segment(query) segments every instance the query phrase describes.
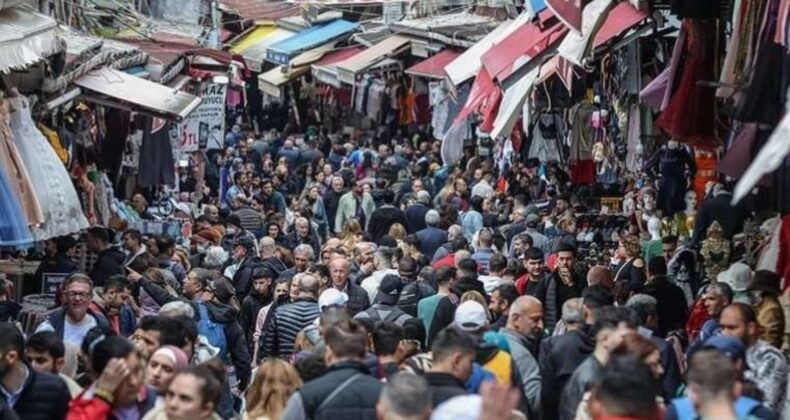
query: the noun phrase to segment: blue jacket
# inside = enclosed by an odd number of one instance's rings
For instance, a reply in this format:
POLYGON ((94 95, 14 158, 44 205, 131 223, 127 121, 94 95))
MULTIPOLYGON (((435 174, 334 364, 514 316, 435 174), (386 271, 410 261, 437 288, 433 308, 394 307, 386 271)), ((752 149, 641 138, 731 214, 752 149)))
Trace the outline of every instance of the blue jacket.
MULTIPOLYGON (((754 418, 762 420, 771 420, 780 418, 777 415, 761 405, 760 402, 749 397, 741 396, 736 400, 733 408, 737 418, 741 419, 746 418, 754 418)), ((691 400, 687 397, 673 399, 667 409, 665 420, 695 420, 699 418, 691 400)))
MULTIPOLYGON (((52 326, 55 332, 58 336, 63 337, 65 320, 66 308, 60 308, 50 314, 46 319, 52 326)), ((88 309, 87 315, 94 318, 98 326, 109 328, 109 323, 105 317, 101 314, 93 312, 92 310, 88 309)))
POLYGON ((419 241, 419 249, 422 254, 429 257, 434 255, 437 249, 447 242, 447 232, 441 229, 431 226, 429 226, 424 229, 419 231, 416 235, 419 241))

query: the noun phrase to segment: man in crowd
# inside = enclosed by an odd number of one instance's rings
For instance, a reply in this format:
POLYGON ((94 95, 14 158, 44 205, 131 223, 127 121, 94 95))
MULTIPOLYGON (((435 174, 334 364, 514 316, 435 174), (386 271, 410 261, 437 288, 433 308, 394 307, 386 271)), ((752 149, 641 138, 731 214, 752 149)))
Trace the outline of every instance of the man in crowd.
POLYGON ((498 330, 506 326, 512 305, 519 296, 519 292, 513 284, 502 284, 494 289, 490 296, 488 308, 494 318, 494 322, 491 326, 492 330, 498 330))
POLYGON ((93 293, 93 283, 86 275, 79 273, 74 273, 63 282, 63 295, 65 302, 64 306, 49 314, 35 331, 54 331, 66 344, 78 349, 82 344, 83 340, 88 331, 96 325, 109 328, 109 324, 104 316, 95 312, 89 308, 93 293))
POLYGON ((435 210, 429 210, 425 216, 425 220, 426 228, 417 232, 417 238, 419 242, 419 249, 422 254, 428 256, 434 255, 439 247, 446 243, 448 239, 448 233, 438 227, 440 220, 439 212, 435 210))
POLYGON ((65 347, 62 339, 53 332, 49 331, 32 334, 27 341, 25 351, 25 357, 29 362, 32 368, 41 373, 47 373, 59 376, 64 382, 68 388, 72 399, 82 392, 82 388, 70 377, 62 373, 66 368, 66 361, 67 357, 71 358, 69 369, 76 373, 77 367, 77 359, 75 350, 70 350, 71 355, 67 356, 65 347))
POLYGON ((295 338, 300 331, 312 323, 320 314, 318 305, 319 285, 318 279, 308 274, 301 277, 298 281, 299 294, 291 303, 277 307, 271 314, 261 338, 259 357, 280 357, 285 358, 290 357, 293 352, 295 338))
POLYGON ((366 309, 371 305, 366 291, 349 280, 349 263, 345 258, 339 257, 330 261, 329 268, 332 281, 332 287, 347 294, 349 298, 348 308, 353 315, 366 309))
POLYGON ((78 267, 69 255, 77 243, 71 236, 63 236, 45 241, 45 249, 46 255, 40 263, 33 277, 36 284, 44 284, 45 279, 53 279, 62 278, 76 271, 78 267))
MULTIPOLYGON (((407 221, 406 227, 409 233, 415 233, 426 228, 425 219, 425 215, 430 209, 430 203, 431 197, 429 191, 422 190, 415 193, 415 201, 407 208, 405 213, 407 221)), ((421 182, 421 180, 417 180, 413 182, 421 182)))
POLYGON ((12 409, 20 419, 47 420, 65 419, 68 412, 68 404, 71 396, 65 383, 55 374, 38 371, 25 361, 25 341, 22 333, 17 327, 10 323, 2 322, 0 326, 0 364, 2 368, 0 375, 0 397, 3 403, 12 409))
POLYGON ((367 223, 375 210, 375 206, 372 196, 368 193, 363 191, 364 182, 361 179, 354 182, 351 190, 342 196, 339 200, 334 221, 334 232, 338 233, 342 232, 347 221, 351 219, 357 219, 364 230, 367 226, 367 223))
POLYGON ((546 289, 547 283, 546 279, 547 275, 545 271, 544 258, 543 252, 537 248, 531 248, 526 251, 523 259, 523 263, 526 273, 521 277, 517 279, 515 284, 520 294, 526 294, 537 297, 539 299, 545 299, 546 289))
POLYGON ((778 413, 782 412, 786 397, 786 391, 788 384, 788 368, 786 359, 780 350, 760 339, 758 323, 754 309, 750 306, 743 303, 736 302, 729 305, 722 312, 719 321, 721 329, 721 334, 739 339, 746 346, 746 367, 745 378, 753 381, 764 396, 764 402, 767 407, 778 413))
POLYGON ((111 238, 112 232, 108 229, 101 227, 93 227, 87 230, 85 237, 86 245, 89 250, 98 254, 95 262, 89 276, 97 287, 101 287, 110 276, 118 274, 125 274, 124 265, 126 257, 123 252, 111 245, 111 238))
POLYGON ((363 362, 366 354, 367 344, 367 333, 357 322, 351 320, 336 323, 328 327, 324 333, 324 340, 326 344, 326 359, 327 373, 307 383, 290 397, 283 415, 284 419, 311 418, 315 419, 344 417, 363 420, 376 420, 376 407, 382 388, 381 382, 369 374, 369 370, 363 362))
POLYGON ((657 302, 658 317, 659 323, 655 332, 658 337, 665 337, 670 332, 683 328, 686 319, 687 305, 683 291, 677 285, 670 283, 667 277, 667 267, 663 256, 655 257, 648 261, 647 270, 648 279, 643 289, 643 293, 653 296, 657 302))
POLYGON ((101 296, 103 314, 108 321, 111 329, 117 334, 127 337, 133 333, 137 322, 135 313, 129 303, 133 303, 125 276, 121 275, 114 275, 108 279, 103 289, 101 296))
POLYGON ((515 300, 510 309, 506 327, 500 330, 500 334, 505 337, 510 348, 510 353, 519 372, 523 385, 523 394, 526 399, 528 410, 533 416, 540 412, 541 378, 538 363, 534 355, 534 344, 543 334, 543 306, 539 300, 531 296, 522 296, 515 300))
POLYGON ((431 348, 432 356, 432 366, 425 376, 432 398, 433 408, 454 397, 467 394, 465 384, 472 375, 473 364, 476 357, 476 340, 460 329, 452 328, 443 329, 437 336, 431 348))

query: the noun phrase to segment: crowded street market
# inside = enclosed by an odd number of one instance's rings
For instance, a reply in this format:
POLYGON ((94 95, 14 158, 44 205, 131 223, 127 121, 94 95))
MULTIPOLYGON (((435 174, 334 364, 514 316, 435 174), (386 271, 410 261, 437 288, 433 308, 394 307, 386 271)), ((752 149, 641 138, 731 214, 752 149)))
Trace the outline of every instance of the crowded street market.
POLYGON ((790 0, 0 0, 0 419, 5 420, 303 420, 790 420, 790 112, 790 0))

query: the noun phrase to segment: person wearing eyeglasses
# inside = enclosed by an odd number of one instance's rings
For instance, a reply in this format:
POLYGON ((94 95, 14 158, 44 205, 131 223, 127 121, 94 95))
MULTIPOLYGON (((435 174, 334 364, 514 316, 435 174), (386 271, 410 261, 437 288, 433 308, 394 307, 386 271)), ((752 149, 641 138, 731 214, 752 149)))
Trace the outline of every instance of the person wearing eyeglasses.
POLYGON ((93 295, 93 283, 87 275, 80 273, 74 273, 67 278, 63 284, 62 294, 64 303, 62 307, 49 314, 36 330, 36 332, 45 331, 53 331, 63 338, 64 344, 79 348, 85 336, 90 329, 97 326, 109 327, 108 321, 102 314, 95 312, 89 308, 93 295))

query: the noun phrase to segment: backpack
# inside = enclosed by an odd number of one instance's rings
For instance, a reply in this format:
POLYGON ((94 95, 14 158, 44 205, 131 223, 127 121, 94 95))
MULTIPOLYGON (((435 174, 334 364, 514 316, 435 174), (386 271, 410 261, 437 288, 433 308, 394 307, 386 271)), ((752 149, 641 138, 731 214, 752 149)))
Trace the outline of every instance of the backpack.
POLYGON ((406 285, 403 289, 397 303, 399 309, 413 317, 417 317, 417 310, 419 301, 424 298, 430 296, 425 294, 418 281, 414 281, 406 285))
POLYGON ((391 322, 396 323, 401 317, 409 315, 404 312, 398 308, 395 308, 392 310, 382 319, 377 309, 371 307, 364 312, 377 324, 381 322, 391 322))
POLYGON ((227 342, 223 326, 222 325, 211 320, 208 311, 207 306, 201 302, 197 303, 200 318, 197 324, 199 334, 205 336, 210 345, 211 345, 219 349, 218 358, 224 362, 227 360, 227 342))

